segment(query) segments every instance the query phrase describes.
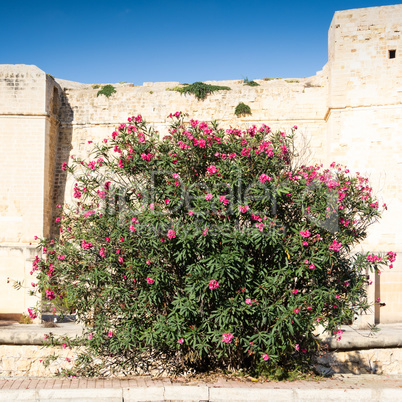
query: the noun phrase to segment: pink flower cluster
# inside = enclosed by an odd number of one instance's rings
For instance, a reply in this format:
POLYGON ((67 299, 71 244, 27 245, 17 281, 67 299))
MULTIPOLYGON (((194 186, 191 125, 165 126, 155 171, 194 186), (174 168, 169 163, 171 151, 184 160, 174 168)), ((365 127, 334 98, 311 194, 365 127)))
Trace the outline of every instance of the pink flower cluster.
POLYGON ((219 200, 226 206, 229 202, 229 200, 225 197, 227 196, 220 196, 219 200))
POLYGON ((259 182, 264 183, 267 181, 272 181, 273 179, 272 177, 265 175, 267 174, 262 174, 261 176, 260 174, 259 180, 258 178, 259 182))
POLYGON ((311 234, 309 230, 305 230, 303 231, 298 232, 300 233, 300 234, 303 238, 307 238, 310 237, 311 234))
POLYGON ((332 244, 329 246, 329 250, 337 252, 339 252, 342 246, 342 244, 337 242, 336 240, 333 240, 332 244))
POLYGON ((175 112, 174 114, 170 113, 171 114, 166 117, 168 118, 172 118, 174 117, 179 118, 181 116, 181 112, 179 111, 175 112))
POLYGON ((223 333, 222 338, 222 342, 227 343, 231 343, 233 339, 233 333, 232 335, 229 331, 228 333, 223 333))
POLYGON ((147 153, 142 153, 141 156, 142 159, 147 161, 151 161, 151 160, 154 155, 152 153, 146 154, 147 153))
POLYGON ((167 236, 169 239, 172 239, 176 237, 175 231, 171 229, 171 230, 168 231, 167 236))
POLYGON ((212 289, 217 289, 219 287, 219 283, 215 280, 211 280, 209 283, 209 289, 214 290, 212 289))
POLYGON ((244 206, 245 207, 239 206, 238 208, 239 212, 244 213, 246 213, 248 211, 249 207, 248 205, 244 206))
POLYGON ((382 261, 382 257, 372 254, 370 255, 368 255, 366 259, 367 259, 367 261, 374 263, 377 261, 382 261))
POLYGON ((389 262, 393 263, 394 261, 395 263, 396 257, 396 253, 391 251, 390 250, 387 254, 389 262))
POLYGON ((55 295, 53 291, 54 290, 48 289, 45 290, 46 297, 50 300, 55 299, 56 296, 55 295))
POLYGON ((91 249, 93 246, 91 242, 85 242, 85 240, 83 240, 81 244, 82 248, 85 249, 91 249))
POLYGON ((215 174, 213 173, 217 173, 219 172, 219 168, 215 167, 217 166, 212 165, 208 167, 207 166, 207 170, 210 175, 215 174))

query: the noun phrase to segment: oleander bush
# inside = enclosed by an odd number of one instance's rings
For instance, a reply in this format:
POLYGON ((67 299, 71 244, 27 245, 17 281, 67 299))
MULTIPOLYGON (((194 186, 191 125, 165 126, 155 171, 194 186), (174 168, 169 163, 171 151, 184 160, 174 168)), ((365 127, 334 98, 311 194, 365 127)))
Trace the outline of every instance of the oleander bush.
MULTIPOLYGON (((99 375, 114 369, 126 372, 147 372, 153 367, 170 368, 165 372, 214 369, 243 369, 258 373, 273 369, 290 370, 301 365, 308 366, 318 347, 314 331, 318 323, 340 339, 340 326, 368 307, 366 295, 367 269, 375 270, 394 261, 396 255, 352 254, 351 250, 365 238, 368 226, 380 218, 381 212, 366 178, 352 174, 344 167, 334 164, 329 167, 299 165, 294 147, 295 127, 288 133, 273 132, 265 125, 244 130, 219 128, 215 122, 210 124, 190 119, 176 111, 167 136, 162 139, 138 114, 93 148, 90 160, 73 159, 69 166, 62 165, 75 178, 74 203, 59 209, 59 239, 39 239, 42 256, 35 259, 32 273, 37 275, 38 283, 33 290, 49 300, 64 299, 67 304, 75 306, 78 319, 86 326, 82 341, 88 351, 80 356, 78 369, 88 375, 99 375)), ((38 307, 28 310, 32 318, 37 314, 38 307)))

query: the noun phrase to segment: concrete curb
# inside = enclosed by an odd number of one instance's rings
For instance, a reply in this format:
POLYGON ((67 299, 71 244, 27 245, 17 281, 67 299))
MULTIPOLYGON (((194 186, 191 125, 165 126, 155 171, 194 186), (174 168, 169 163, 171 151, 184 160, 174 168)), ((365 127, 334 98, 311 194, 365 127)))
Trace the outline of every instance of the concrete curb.
POLYGON ((104 402, 165 401, 209 401, 213 402, 228 401, 232 402, 241 401, 298 401, 334 401, 339 402, 339 400, 380 402, 391 401, 395 402, 402 401, 402 389, 394 388, 363 388, 349 389, 345 388, 333 389, 284 389, 262 389, 214 387, 202 386, 175 386, 159 387, 152 387, 115 388, 69 389, 8 390, 0 390, 0 401, 22 401, 26 402, 41 401, 45 402, 56 401, 69 402, 67 401, 93 402, 97 401, 104 402))

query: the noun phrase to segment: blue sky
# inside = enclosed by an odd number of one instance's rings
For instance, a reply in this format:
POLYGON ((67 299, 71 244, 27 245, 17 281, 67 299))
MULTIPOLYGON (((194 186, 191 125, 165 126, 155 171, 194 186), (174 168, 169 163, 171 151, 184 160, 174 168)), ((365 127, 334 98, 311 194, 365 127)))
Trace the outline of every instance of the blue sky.
POLYGON ((327 62, 327 33, 334 12, 338 10, 396 4, 400 2, 372 0, 358 1, 307 1, 219 0, 189 1, 175 0, 124 1, 116 0, 80 1, 0 0, 0 64, 34 64, 46 72, 56 77, 85 83, 130 82, 140 85, 145 81, 177 81, 189 84, 196 81, 272 77, 296 78, 314 75, 327 62))

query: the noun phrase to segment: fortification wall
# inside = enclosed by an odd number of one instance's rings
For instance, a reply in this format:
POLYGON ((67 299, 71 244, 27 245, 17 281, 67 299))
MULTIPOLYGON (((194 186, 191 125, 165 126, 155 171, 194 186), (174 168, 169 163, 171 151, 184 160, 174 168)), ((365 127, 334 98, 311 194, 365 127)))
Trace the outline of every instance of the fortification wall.
MULTIPOLYGON (((348 166, 352 172, 358 172, 369 177, 375 194, 388 205, 389 210, 385 212, 381 221, 370 228, 368 237, 361 248, 378 252, 392 250, 398 252, 400 257, 402 251, 402 184, 400 180, 402 176, 402 166, 400 153, 402 142, 402 5, 341 11, 335 13, 329 31, 329 59, 328 63, 329 73, 328 111, 326 133, 326 163, 335 160, 348 166)), ((391 271, 386 271, 383 275, 375 277, 376 289, 373 300, 379 298, 387 305, 381 308, 377 306, 375 314, 381 322, 402 321, 402 262, 399 258, 391 271)))
POLYGON ((0 66, 0 189, 0 274, 18 279, 26 278, 32 251, 28 246, 34 235, 45 236, 50 235, 56 204, 70 201, 73 182, 66 182, 66 174, 61 169, 62 162, 70 162, 71 155, 86 158, 90 147, 88 141, 97 142, 110 135, 113 130, 128 117, 139 113, 159 131, 161 136, 166 134, 169 121, 167 115, 178 110, 188 113, 191 118, 206 121, 218 120, 224 128, 229 126, 243 128, 264 123, 275 129, 288 129, 296 124, 299 128, 300 143, 311 150, 310 158, 304 161, 328 164, 336 161, 348 166, 350 170, 370 177, 375 193, 390 206, 381 223, 373 226, 368 239, 360 248, 373 251, 397 251, 399 256, 393 270, 375 279, 376 283, 370 292, 371 299, 381 298, 388 306, 376 310, 369 319, 373 322, 375 316, 383 322, 402 321, 402 234, 399 229, 402 225, 402 164, 399 154, 402 147, 402 40, 402 5, 342 11, 335 13, 329 32, 328 42, 329 54, 328 64, 316 76, 300 79, 256 80, 261 86, 251 87, 240 81, 207 82, 230 87, 231 91, 220 91, 208 96, 205 101, 197 101, 193 95, 185 95, 167 89, 177 86, 178 82, 158 83, 144 83, 141 87, 130 84, 115 84, 117 92, 109 98, 97 95, 98 90, 89 85, 62 80, 55 81, 35 66, 9 65, 0 66), (239 101, 248 104, 253 112, 251 116, 238 118, 233 114, 239 101))
POLYGON ((50 98, 47 93, 49 84, 46 74, 35 66, 11 65, 0 65, 0 160, 0 273, 1 315, 20 313, 35 302, 26 291, 17 291, 11 287, 11 283, 7 283, 7 278, 22 281, 25 286, 33 281, 29 273, 32 268, 32 260, 35 251, 30 245, 35 235, 42 236, 49 233, 50 221, 47 210, 49 206, 47 195, 51 195, 53 179, 52 174, 54 164, 50 154, 55 153, 46 147, 49 140, 56 131, 56 127, 49 114, 50 98))

